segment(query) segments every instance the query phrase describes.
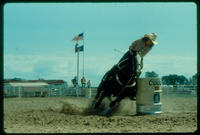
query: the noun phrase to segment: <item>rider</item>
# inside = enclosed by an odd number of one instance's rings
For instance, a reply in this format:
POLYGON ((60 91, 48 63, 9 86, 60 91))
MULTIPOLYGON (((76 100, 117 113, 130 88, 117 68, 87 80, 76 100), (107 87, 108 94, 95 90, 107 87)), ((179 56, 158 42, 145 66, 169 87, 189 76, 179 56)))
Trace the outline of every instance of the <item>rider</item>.
MULTIPOLYGON (((141 57, 143 62, 143 57, 151 50, 154 45, 158 44, 158 42, 156 40, 157 35, 155 33, 151 33, 149 34, 145 34, 144 37, 141 38, 133 42, 129 47, 129 51, 125 53, 125 54, 120 60, 118 65, 120 65, 128 56, 133 55, 134 55, 134 57, 137 52, 141 57)), ((143 63, 139 64, 141 62, 137 61, 138 65, 134 65, 136 66, 136 72, 139 78, 140 73, 141 75, 141 70, 143 66, 143 63)), ((138 60, 138 58, 135 59, 138 60)))
MULTIPOLYGON (((154 45, 158 44, 158 42, 156 40, 157 35, 155 33, 151 33, 149 34, 145 34, 144 37, 140 38, 132 43, 129 47, 129 52, 128 50, 120 60, 118 64, 119 66, 118 66, 119 68, 121 64, 122 66, 125 61, 126 61, 128 57, 133 56, 134 56, 136 61, 136 65, 134 66, 136 66, 135 70, 136 74, 135 78, 139 78, 139 77, 141 73, 141 69, 143 68, 143 57, 151 50, 154 45), (139 54, 140 58, 135 56, 137 55, 135 54, 139 54)), ((135 92, 137 91, 133 91, 132 90, 133 94, 131 94, 130 98, 134 100, 135 94, 136 94, 135 92)))

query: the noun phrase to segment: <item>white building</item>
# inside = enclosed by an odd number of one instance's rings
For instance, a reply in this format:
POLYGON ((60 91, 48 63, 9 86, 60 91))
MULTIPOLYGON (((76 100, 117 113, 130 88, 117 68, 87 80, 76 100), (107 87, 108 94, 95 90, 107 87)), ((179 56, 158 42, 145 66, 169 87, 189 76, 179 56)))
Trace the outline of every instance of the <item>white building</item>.
POLYGON ((4 83, 4 97, 25 97, 29 96, 27 97, 36 96, 47 96, 48 92, 47 87, 48 89, 49 84, 44 82, 7 82, 9 83, 4 83))

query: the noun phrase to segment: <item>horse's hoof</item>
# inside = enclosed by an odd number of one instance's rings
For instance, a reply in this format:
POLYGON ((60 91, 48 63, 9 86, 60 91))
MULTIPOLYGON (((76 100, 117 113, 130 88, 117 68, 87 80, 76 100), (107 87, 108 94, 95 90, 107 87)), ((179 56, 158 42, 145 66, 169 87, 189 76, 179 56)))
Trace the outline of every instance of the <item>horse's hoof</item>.
POLYGON ((111 109, 110 107, 106 108, 105 110, 100 113, 100 115, 105 116, 108 114, 111 109))

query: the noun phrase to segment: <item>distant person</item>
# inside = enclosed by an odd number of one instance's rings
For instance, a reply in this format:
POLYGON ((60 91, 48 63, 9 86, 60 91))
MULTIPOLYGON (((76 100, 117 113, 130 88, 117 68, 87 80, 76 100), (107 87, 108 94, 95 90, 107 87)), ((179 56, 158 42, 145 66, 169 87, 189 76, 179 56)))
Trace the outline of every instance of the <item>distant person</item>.
POLYGON ((89 79, 87 83, 87 88, 90 88, 91 87, 91 83, 89 79))
POLYGON ((76 87, 78 83, 77 78, 76 76, 71 80, 73 85, 75 86, 73 87, 76 87))
POLYGON ((85 88, 86 80, 84 76, 83 76, 81 80, 82 88, 85 88))

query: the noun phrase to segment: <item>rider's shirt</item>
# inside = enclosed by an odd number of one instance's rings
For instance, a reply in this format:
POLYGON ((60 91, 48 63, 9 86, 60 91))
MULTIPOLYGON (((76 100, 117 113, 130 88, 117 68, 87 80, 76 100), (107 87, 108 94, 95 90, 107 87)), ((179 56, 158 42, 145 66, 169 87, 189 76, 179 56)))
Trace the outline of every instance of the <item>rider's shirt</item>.
POLYGON ((132 43, 129 47, 130 52, 132 53, 132 51, 136 51, 140 53, 138 54, 142 55, 140 56, 143 57, 153 48, 149 46, 145 46, 145 42, 141 39, 143 38, 141 38, 137 40, 132 43))

